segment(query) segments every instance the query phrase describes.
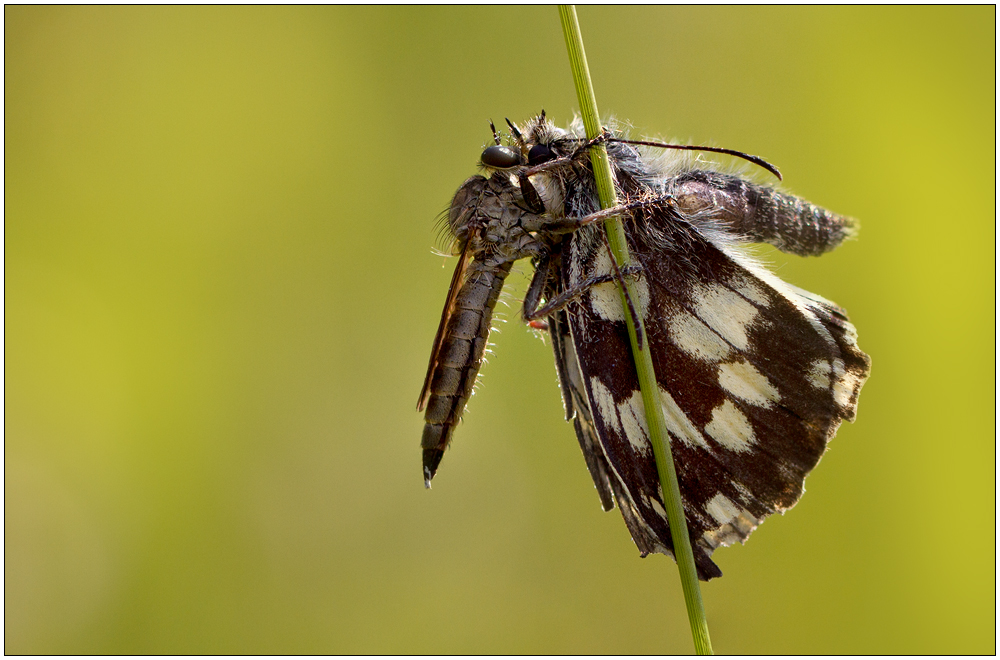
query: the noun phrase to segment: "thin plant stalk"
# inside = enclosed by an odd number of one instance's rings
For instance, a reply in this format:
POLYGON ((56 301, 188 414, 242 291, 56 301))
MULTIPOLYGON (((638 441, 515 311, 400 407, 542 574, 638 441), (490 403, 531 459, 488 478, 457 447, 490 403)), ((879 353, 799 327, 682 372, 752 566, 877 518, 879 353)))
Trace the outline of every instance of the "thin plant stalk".
MULTIPOLYGON (((713 653, 691 545, 681 499, 658 387, 649 350, 648 339, 640 350, 637 340, 637 331, 631 313, 623 315, 627 325, 656 463, 664 496, 664 500, 696 652, 700 655, 709 655, 713 653)), ((593 140, 602 130, 575 6, 561 5, 559 11, 587 138, 593 140)), ((606 147, 603 143, 590 147, 591 161, 602 209, 612 208, 618 204, 606 147)), ((614 258, 622 268, 631 261, 621 220, 616 217, 605 221, 605 228, 614 258)), ((618 280, 624 309, 628 309, 628 299, 639 301, 633 280, 618 280)), ((641 335, 647 338, 640 312, 636 317, 641 335)))

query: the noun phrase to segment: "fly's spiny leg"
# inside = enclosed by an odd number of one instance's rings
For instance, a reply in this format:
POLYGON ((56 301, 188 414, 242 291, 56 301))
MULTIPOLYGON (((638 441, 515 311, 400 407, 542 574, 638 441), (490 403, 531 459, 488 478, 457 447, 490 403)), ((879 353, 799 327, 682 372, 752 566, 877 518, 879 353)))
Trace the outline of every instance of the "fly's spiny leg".
MULTIPOLYGON (((616 282, 619 278, 612 274, 604 274, 591 277, 582 281, 549 300, 543 306, 538 307, 540 300, 536 299, 530 307, 526 297, 523 312, 523 318, 529 323, 546 317, 565 308, 570 303, 576 300, 594 286, 611 282, 616 282)), ((619 270, 621 277, 636 275, 642 272, 642 266, 632 264, 619 270)))

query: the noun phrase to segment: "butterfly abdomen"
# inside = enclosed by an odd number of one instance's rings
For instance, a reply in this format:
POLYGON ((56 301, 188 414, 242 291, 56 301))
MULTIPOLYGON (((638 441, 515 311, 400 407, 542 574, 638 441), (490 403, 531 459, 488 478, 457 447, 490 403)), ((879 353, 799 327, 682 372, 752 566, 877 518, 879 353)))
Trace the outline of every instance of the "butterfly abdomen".
POLYGON ((805 256, 818 256, 831 250, 856 233, 856 221, 851 218, 832 213, 799 197, 782 193, 735 176, 709 171, 698 170, 685 173, 675 178, 669 186, 681 210, 689 215, 708 214, 713 219, 726 225, 727 231, 752 241, 768 243, 785 252, 805 256))

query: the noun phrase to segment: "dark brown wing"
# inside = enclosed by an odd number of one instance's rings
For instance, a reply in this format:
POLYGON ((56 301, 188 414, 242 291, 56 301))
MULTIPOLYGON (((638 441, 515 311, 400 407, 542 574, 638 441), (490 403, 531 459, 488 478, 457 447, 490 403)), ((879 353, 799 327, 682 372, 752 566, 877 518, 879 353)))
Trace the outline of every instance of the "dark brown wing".
MULTIPOLYGON (((787 285, 743 258, 734 246, 715 242, 683 222, 652 216, 658 236, 632 225, 629 248, 644 270, 637 287, 679 479, 682 497, 700 578, 709 579, 722 573, 709 557, 716 547, 744 541, 766 516, 792 507, 802 494, 805 476, 817 463, 842 420, 854 419, 858 392, 869 372, 869 358, 857 348, 855 332, 841 309, 827 301, 787 285)), ((618 291, 614 283, 596 285, 567 310, 575 350, 604 457, 618 486, 614 490, 626 522, 640 551, 672 554, 672 544, 618 291)), ((563 283, 567 287, 592 276, 610 273, 610 261, 600 242, 586 229, 574 235, 563 257, 563 283)))
POLYGON ((588 469, 597 489, 604 510, 609 511, 615 507, 615 499, 612 494, 614 482, 610 476, 611 472, 603 452, 590 408, 586 390, 578 362, 565 311, 560 311, 551 315, 548 321, 557 372, 562 392, 567 421, 572 421, 588 469))
POLYGON ((440 353, 448 323, 455 309, 455 302, 465 277, 465 273, 472 256, 469 241, 465 241, 453 274, 437 332, 435 337, 427 371, 417 404, 417 411, 423 411, 430 395, 430 388, 434 372, 440 358, 440 353))

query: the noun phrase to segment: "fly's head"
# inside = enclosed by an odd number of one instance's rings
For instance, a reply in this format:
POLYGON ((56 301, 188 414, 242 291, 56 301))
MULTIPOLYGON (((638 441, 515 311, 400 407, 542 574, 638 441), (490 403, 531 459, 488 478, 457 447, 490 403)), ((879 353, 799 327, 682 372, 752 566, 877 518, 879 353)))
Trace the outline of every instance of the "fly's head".
POLYGON ((563 177, 571 159, 575 154, 579 140, 568 132, 555 126, 547 120, 544 112, 530 120, 520 129, 507 119, 511 138, 504 145, 499 134, 491 122, 495 144, 485 149, 481 157, 481 165, 487 172, 503 172, 520 191, 526 209, 536 214, 547 213, 557 216, 563 215, 564 187, 563 177))
POLYGON ((574 170, 586 169, 589 161, 585 151, 579 148, 581 140, 574 134, 554 126, 543 113, 518 128, 508 120, 509 137, 503 139, 492 124, 494 143, 481 153, 480 165, 486 176, 475 176, 466 181, 455 195, 448 213, 448 228, 455 239, 453 252, 468 244, 474 254, 505 253, 516 243, 511 254, 520 253, 524 245, 512 238, 520 230, 533 233, 543 228, 550 218, 563 217, 567 181, 575 178, 574 170))
POLYGON ((556 126, 550 122, 542 111, 540 115, 526 122, 523 127, 519 129, 511 124, 512 135, 521 148, 527 165, 533 167, 561 158, 570 158, 576 154, 580 141, 578 136, 556 126))

